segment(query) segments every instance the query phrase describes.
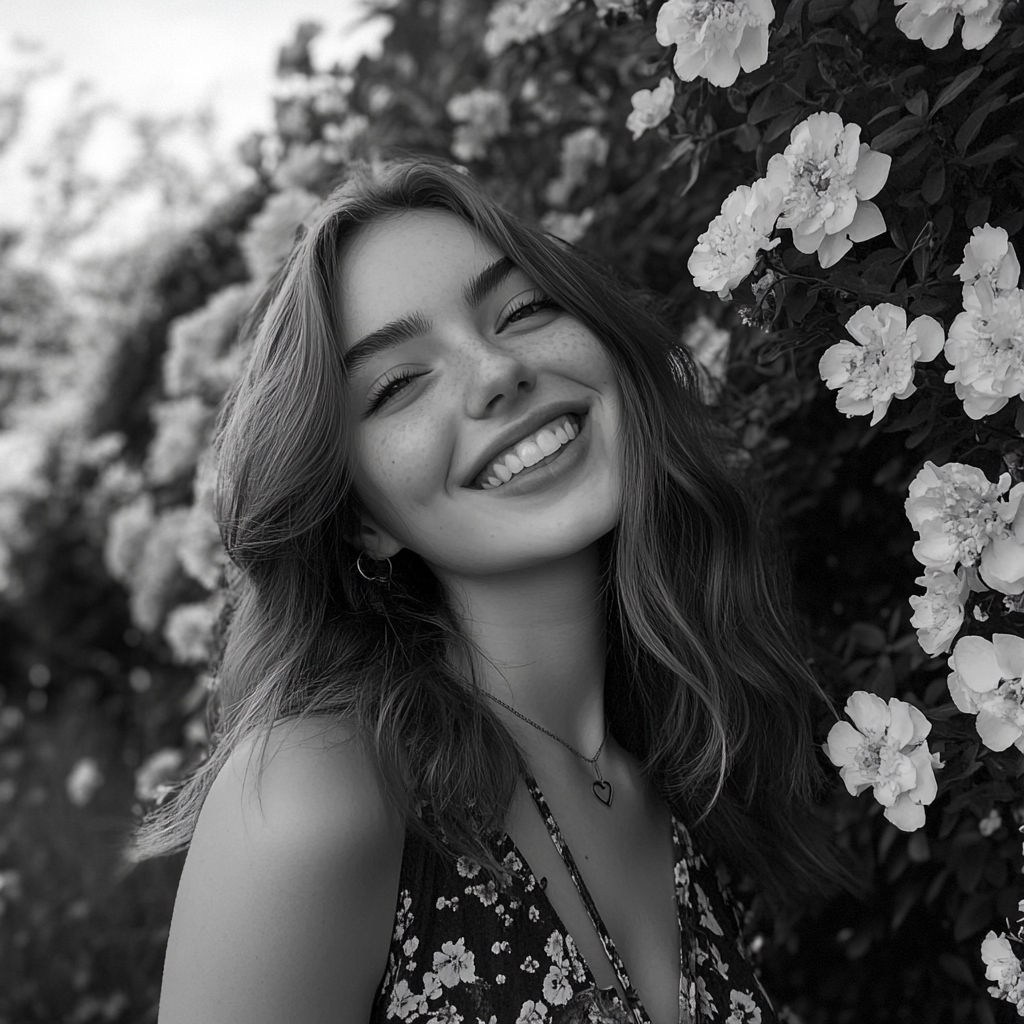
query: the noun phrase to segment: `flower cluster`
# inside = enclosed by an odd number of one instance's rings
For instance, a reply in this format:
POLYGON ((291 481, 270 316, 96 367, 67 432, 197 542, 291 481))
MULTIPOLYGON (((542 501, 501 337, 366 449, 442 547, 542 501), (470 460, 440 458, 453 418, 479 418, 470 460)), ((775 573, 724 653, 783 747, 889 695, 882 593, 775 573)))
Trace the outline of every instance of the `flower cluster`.
POLYGON ((872 414, 872 427, 885 416, 892 398, 906 399, 917 390, 913 380, 915 363, 933 360, 942 349, 944 338, 942 327, 934 318, 924 315, 917 318, 908 326, 906 313, 902 308, 889 303, 883 303, 875 307, 863 306, 846 322, 846 328, 856 341, 841 341, 826 350, 819 361, 819 372, 827 387, 838 391, 837 409, 848 416, 872 414))
POLYGON ((1024 753, 1024 657, 1024 638, 1011 634, 997 633, 989 640, 976 636, 967 636, 958 641, 949 660, 952 671, 947 680, 952 700, 962 712, 977 715, 976 727, 983 744, 991 750, 1002 751, 1013 745, 1024 753))
POLYGON ((632 95, 631 102, 633 109, 626 121, 626 127, 631 131, 634 140, 638 139, 645 131, 656 127, 667 118, 671 110, 675 92, 674 83, 670 77, 664 76, 655 89, 642 89, 632 95))
POLYGON ((766 63, 768 55, 768 26, 776 14, 770 0, 669 0, 659 11, 656 26, 656 40, 665 47, 675 45, 674 68, 681 81, 690 81, 701 76, 714 85, 726 87, 734 84, 741 70, 751 72, 766 63))
POLYGON ((869 201, 881 190, 887 179, 891 162, 890 156, 872 150, 868 144, 860 142, 860 127, 855 124, 845 124, 837 113, 818 112, 793 128, 790 143, 783 152, 772 157, 767 166, 767 181, 784 192, 785 200, 778 226, 791 228, 795 246, 803 253, 817 253, 822 268, 833 266, 857 242, 865 241, 885 231, 885 222, 877 205, 869 201))
POLYGON ((891 158, 859 142, 860 128, 856 124, 845 125, 836 113, 815 113, 794 128, 787 149, 769 160, 766 175, 749 186, 740 186, 727 197, 720 213, 701 236, 688 265, 697 287, 729 299, 732 290, 754 269, 760 252, 779 244, 769 238, 777 226, 791 228, 796 247, 803 253, 816 253, 823 269, 834 265, 855 243, 874 237, 886 228, 882 214, 870 199, 880 191, 888 176, 891 158))
POLYGON ((913 547, 913 554, 925 567, 949 573, 959 564, 970 567, 977 564, 980 576, 985 585, 1004 594, 1015 595, 1024 592, 1024 515, 1018 516, 1024 491, 1024 482, 1010 489, 1010 475, 1004 473, 995 485, 977 468, 958 463, 950 463, 940 467, 928 461, 911 484, 905 506, 906 513, 920 537, 913 547))
POLYGON ((963 401, 965 413, 974 420, 999 411, 1012 397, 1024 397, 1024 290, 1019 288, 1020 266, 1006 230, 987 225, 976 229, 964 251, 964 260, 957 272, 963 282, 963 311, 953 321, 945 347, 945 356, 953 368, 946 374, 945 381, 954 384, 957 396, 963 401))
POLYGON ((488 17, 488 28, 483 41, 483 48, 489 57, 495 57, 511 45, 525 42, 551 31, 555 24, 572 5, 572 0, 502 0, 491 11, 488 17))
POLYGON ((902 6, 896 17, 896 26, 909 38, 915 40, 920 39, 930 49, 938 49, 947 45, 952 36, 957 15, 962 15, 964 19, 961 36, 963 47, 967 49, 981 49, 995 37, 1001 26, 999 16, 1004 0, 895 0, 896 6, 902 6))
POLYGON ((484 159, 487 153, 487 143, 508 133, 510 125, 510 111, 506 96, 499 90, 475 89, 470 92, 453 96, 448 102, 446 110, 452 121, 456 123, 451 150, 453 155, 462 162, 484 159))
MULTIPOLYGON (((989 931, 982 944, 981 951, 982 960, 986 965, 986 978, 997 983, 987 989, 990 995, 1014 1005, 1018 1015, 1024 1017, 1024 964, 1017 957, 1011 945, 1010 937, 1005 934, 998 935, 993 931, 989 931)), ((1020 911, 1024 915, 1024 901, 1021 901, 1020 911)))
POLYGON ((932 802, 938 792, 933 770, 944 767, 938 755, 930 753, 926 740, 932 725, 918 708, 892 697, 887 704, 879 696, 857 690, 848 699, 845 710, 854 723, 838 722, 830 730, 824 748, 832 763, 840 768, 840 773, 850 795, 858 795, 870 786, 877 801, 885 808, 884 816, 903 831, 913 831, 922 827, 925 821, 924 806, 932 802))

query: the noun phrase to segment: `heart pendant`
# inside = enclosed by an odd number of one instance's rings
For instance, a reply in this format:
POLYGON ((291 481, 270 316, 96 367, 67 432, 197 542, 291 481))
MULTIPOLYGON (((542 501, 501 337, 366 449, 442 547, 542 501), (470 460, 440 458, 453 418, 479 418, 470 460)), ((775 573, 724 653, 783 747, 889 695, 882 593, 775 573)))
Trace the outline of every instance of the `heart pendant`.
POLYGON ((594 795, 606 806, 610 807, 612 802, 613 794, 612 784, 606 780, 597 780, 592 783, 594 795))

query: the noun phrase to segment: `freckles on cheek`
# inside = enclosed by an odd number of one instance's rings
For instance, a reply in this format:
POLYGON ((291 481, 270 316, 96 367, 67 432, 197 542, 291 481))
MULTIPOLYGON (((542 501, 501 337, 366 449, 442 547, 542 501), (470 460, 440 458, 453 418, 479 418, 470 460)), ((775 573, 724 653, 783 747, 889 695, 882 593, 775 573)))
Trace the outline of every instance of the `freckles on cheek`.
POLYGON ((441 456, 442 445, 435 442, 439 434, 427 424, 416 422, 383 424, 381 430, 369 445, 368 458, 364 464, 388 499, 397 506, 424 503, 444 485, 447 463, 441 456))

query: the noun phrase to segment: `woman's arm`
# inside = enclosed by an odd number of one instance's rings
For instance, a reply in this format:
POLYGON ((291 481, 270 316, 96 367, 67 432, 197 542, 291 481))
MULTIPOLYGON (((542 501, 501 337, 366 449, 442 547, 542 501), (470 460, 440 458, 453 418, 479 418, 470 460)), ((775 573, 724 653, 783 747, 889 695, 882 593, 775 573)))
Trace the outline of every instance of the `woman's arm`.
POLYGON ((369 752, 349 729, 321 721, 275 726, 261 785, 256 789, 257 756, 249 763, 250 744, 240 747, 218 775, 204 805, 180 881, 167 948, 158 1024, 366 1024, 375 990, 384 972, 393 925, 404 836, 404 825, 388 807, 369 752))

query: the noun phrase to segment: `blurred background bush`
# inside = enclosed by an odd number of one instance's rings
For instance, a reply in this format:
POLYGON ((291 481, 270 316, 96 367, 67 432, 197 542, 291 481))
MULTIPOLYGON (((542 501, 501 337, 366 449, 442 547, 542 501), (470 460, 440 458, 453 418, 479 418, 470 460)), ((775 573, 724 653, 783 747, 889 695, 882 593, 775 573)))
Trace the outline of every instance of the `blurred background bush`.
MULTIPOLYGON (((789 305, 781 322, 746 316, 694 287, 685 263, 728 190, 820 100, 812 90, 842 89, 844 53, 821 41, 791 100, 749 116, 755 78, 726 93, 715 124, 702 81, 679 99, 671 123, 634 141, 626 125, 632 91, 654 85, 667 62, 645 3, 549 4, 549 25, 522 46, 503 46, 481 0, 398 0, 379 13, 390 24, 381 52, 346 65, 317 66, 311 46, 319 27, 303 22, 280 48, 273 128, 245 139, 229 176, 166 159, 160 140, 202 124, 153 120, 136 126, 151 143, 132 173, 106 185, 83 176, 75 159, 93 111, 77 109, 52 165, 29 256, 16 232, 0 239, 0 1024, 155 1020, 162 960, 180 856, 123 870, 118 855, 135 819, 205 753, 209 670, 222 611, 218 588, 225 560, 211 512, 212 468, 205 457, 217 406, 245 359, 238 325, 279 266, 305 219, 354 161, 425 152, 465 163, 506 206, 608 260, 670 301, 676 325, 709 371, 709 392, 738 442, 738 458, 774 506, 795 566, 797 590, 823 680, 840 705, 855 688, 946 709, 945 659, 926 656, 908 623, 917 567, 903 504, 907 482, 942 443, 962 455, 964 438, 942 439, 940 412, 920 413, 914 438, 843 418, 812 367, 838 329, 789 305), (136 190, 159 196, 151 231, 85 260, 54 261, 136 190)), ((976 784, 957 799, 939 797, 926 828, 909 836, 882 819, 880 806, 837 789, 826 810, 839 838, 873 875, 874 893, 864 905, 844 897, 796 917, 771 922, 753 899, 754 949, 767 986, 795 1023, 1009 1021, 1014 1010, 989 998, 977 949, 982 934, 1014 914, 1021 895, 1019 825, 1024 824, 1020 760, 975 745, 960 767, 976 784)), ((937 62, 947 78, 967 66, 963 54, 927 54, 881 25, 877 1, 791 1, 775 25, 813 25, 826 21, 908 101, 930 83, 923 62, 937 62)), ((1020 149, 1003 149, 999 189, 974 175, 975 196, 936 186, 961 244, 973 225, 1024 210, 1020 149)), ((1024 38, 1015 3, 1004 10, 1004 88, 1020 98, 1024 38)), ((24 79, 0 97, 0 111, 16 109, 24 79)), ((1019 632, 1024 616, 1008 608, 1001 628, 1019 632)))

